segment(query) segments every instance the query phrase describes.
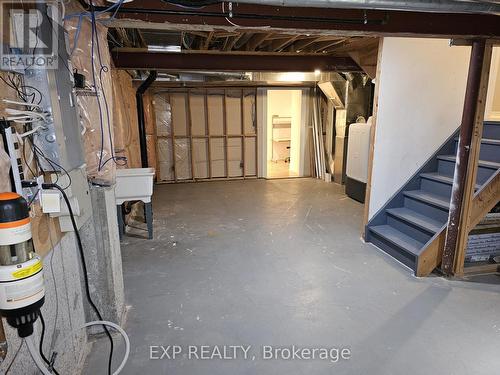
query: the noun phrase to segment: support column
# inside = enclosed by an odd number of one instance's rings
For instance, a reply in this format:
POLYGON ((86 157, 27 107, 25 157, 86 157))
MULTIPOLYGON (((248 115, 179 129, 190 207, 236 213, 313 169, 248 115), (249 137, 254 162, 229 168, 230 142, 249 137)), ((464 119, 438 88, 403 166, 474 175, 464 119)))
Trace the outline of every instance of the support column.
POLYGON ((484 114, 492 45, 484 39, 472 40, 472 45, 467 84, 457 153, 447 229, 441 267, 442 271, 448 275, 460 273, 463 269, 463 265, 468 233, 467 226, 470 210, 470 203, 473 197, 476 178, 480 144, 482 135, 483 121, 484 114))

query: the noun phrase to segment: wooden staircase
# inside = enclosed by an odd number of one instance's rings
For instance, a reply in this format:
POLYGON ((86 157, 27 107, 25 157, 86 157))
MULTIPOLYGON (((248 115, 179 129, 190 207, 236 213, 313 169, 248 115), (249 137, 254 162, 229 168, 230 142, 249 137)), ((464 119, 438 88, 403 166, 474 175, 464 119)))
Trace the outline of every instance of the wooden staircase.
MULTIPOLYGON (((444 244, 456 158, 456 151, 458 140, 455 133, 393 197, 368 223, 365 235, 366 239, 413 270, 417 276, 425 276, 432 272, 440 263, 444 244)), ((474 208, 471 218, 470 228, 474 227, 490 209, 494 207, 500 198, 500 122, 485 122, 481 143, 474 202, 474 208)))

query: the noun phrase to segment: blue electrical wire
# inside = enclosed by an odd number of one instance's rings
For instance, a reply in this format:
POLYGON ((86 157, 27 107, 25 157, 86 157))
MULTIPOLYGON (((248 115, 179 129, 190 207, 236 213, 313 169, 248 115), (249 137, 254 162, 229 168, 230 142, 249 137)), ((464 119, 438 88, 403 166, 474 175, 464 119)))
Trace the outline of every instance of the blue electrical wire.
POLYGON ((112 17, 110 18, 114 18, 122 4, 123 4, 124 0, 119 0, 119 1, 109 7, 108 8, 101 11, 93 12, 83 12, 70 14, 65 16, 63 20, 67 20, 72 18, 84 16, 90 18, 91 18, 96 15, 94 14, 100 15, 111 11, 115 9, 115 11, 112 17))

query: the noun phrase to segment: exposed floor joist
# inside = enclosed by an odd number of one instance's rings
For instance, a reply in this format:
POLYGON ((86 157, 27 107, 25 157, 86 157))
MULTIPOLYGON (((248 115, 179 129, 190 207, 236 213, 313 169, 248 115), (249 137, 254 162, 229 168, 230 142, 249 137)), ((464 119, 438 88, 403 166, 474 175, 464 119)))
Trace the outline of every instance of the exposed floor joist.
POLYGON ((121 7, 115 18, 109 20, 107 25, 114 27, 137 28, 141 29, 186 30, 213 31, 217 29, 261 32, 265 26, 266 31, 305 34, 348 36, 358 35, 375 36, 417 36, 440 37, 500 37, 500 29, 498 25, 498 16, 478 14, 458 14, 371 10, 297 7, 284 7, 254 4, 233 4, 233 9, 230 15, 227 9, 223 12, 220 4, 208 5, 199 9, 188 9, 163 2, 152 0, 137 0, 121 7))

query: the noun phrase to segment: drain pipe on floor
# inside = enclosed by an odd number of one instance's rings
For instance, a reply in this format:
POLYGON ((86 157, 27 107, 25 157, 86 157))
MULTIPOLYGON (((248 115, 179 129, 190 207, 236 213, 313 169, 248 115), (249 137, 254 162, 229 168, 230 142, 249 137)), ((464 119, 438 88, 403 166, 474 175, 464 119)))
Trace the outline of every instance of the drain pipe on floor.
POLYGON ((144 169, 148 167, 147 146, 144 110, 143 95, 150 86, 157 78, 157 71, 154 70, 150 72, 148 77, 138 88, 136 92, 137 111, 140 146, 141 161, 141 165, 144 169))

